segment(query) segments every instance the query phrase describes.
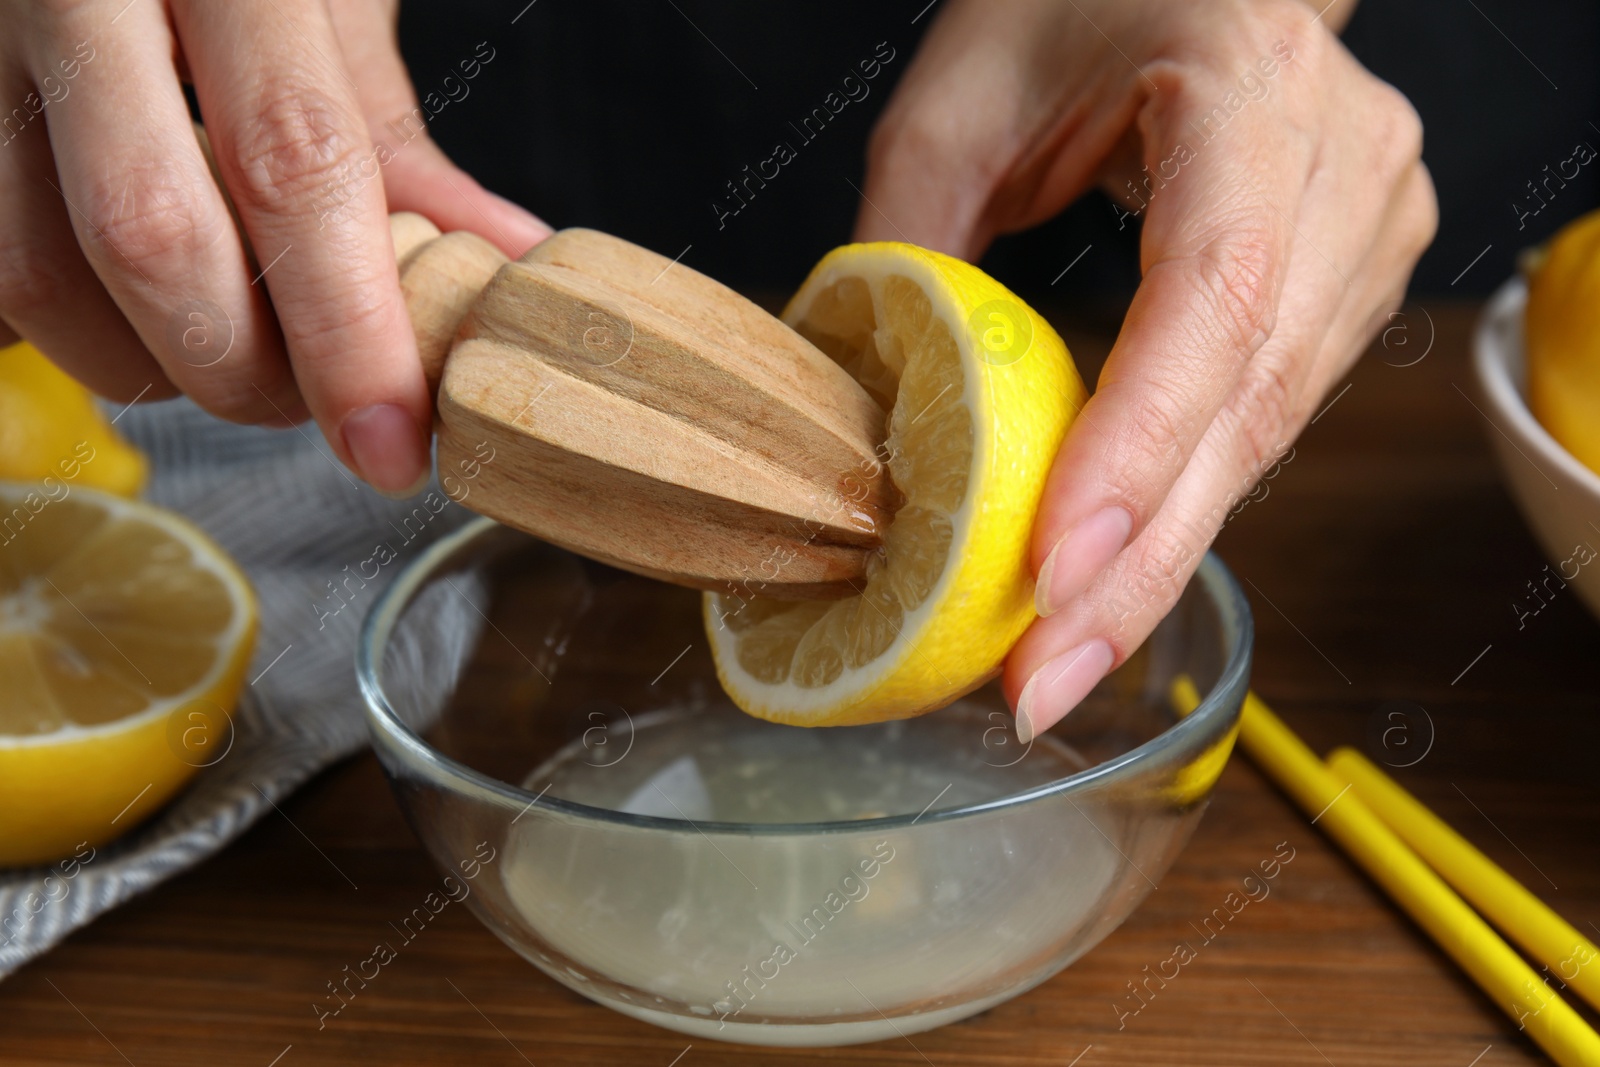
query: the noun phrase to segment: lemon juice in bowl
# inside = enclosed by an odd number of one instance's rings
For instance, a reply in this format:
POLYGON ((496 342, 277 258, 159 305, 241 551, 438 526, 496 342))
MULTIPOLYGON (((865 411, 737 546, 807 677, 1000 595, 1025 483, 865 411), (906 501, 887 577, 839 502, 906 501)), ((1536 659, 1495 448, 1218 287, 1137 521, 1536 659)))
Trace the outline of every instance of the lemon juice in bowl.
POLYGON ((725 1040, 769 1042, 788 1024, 805 1022, 806 1043, 814 1043, 831 1024, 836 1041, 871 1041, 972 1014, 971 990, 995 983, 1028 945, 1058 945, 1113 886, 1114 847, 1088 816, 1060 822, 1043 841, 1038 827, 979 817, 966 827, 941 831, 934 852, 915 828, 942 811, 991 800, 1067 777, 1086 768, 1087 759, 1048 735, 1024 749, 1000 731, 992 705, 964 701, 936 716, 854 728, 812 730, 761 723, 725 707, 666 709, 635 718, 601 747, 579 737, 526 778, 523 788, 633 818, 604 830, 547 820, 522 826, 510 837, 500 874, 510 902, 547 945, 530 958, 568 981, 608 989, 610 1006, 663 1026, 725 1040), (818 826, 837 827, 822 850, 810 835, 756 835, 747 829, 818 826), (1036 868, 1023 883, 1011 877, 1018 861, 1036 868), (901 826, 873 825, 898 815, 901 826))

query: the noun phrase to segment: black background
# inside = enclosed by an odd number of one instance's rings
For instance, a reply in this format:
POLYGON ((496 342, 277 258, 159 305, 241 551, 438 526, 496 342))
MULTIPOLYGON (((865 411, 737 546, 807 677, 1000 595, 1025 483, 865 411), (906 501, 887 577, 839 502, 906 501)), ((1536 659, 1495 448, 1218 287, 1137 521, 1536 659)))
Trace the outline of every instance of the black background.
MULTIPOLYGON (((608 230, 675 257, 740 289, 788 291, 824 251, 849 239, 870 125, 940 7, 921 0, 882 2, 739 3, 722 0, 518 0, 492 4, 405 0, 401 13, 401 43, 420 95, 436 90, 485 41, 496 56, 432 122, 435 139, 486 186, 530 208, 556 226, 584 225, 608 230), (860 103, 851 103, 813 142, 800 146, 788 124, 810 110, 882 40, 898 52, 860 103), (721 230, 711 205, 743 167, 766 157, 778 139, 795 143, 800 156, 721 230)), ((1580 140, 1600 148, 1600 6, 1589 0, 1365 0, 1343 37, 1368 68, 1406 93, 1425 120, 1425 156, 1442 201, 1440 233, 1417 270, 1414 293, 1483 295, 1512 272, 1515 253, 1597 204, 1597 160, 1519 231, 1515 203, 1532 206, 1525 184, 1569 156, 1580 140)), ((1042 227, 998 241, 982 265, 1029 301, 1073 293, 1127 294, 1138 281, 1136 228, 1118 232, 1112 204, 1096 192, 1042 227), (1087 244, 1094 247, 1055 290, 1050 284, 1087 244)))

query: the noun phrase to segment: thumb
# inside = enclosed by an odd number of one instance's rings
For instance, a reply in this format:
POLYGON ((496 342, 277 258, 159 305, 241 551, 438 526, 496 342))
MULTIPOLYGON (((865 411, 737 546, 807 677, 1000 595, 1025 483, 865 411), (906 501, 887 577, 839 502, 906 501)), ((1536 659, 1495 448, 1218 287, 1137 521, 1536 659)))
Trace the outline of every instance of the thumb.
POLYGON ((1016 201, 1033 190, 1019 188, 1017 169, 1031 145, 1037 150, 1039 126, 1053 121, 1050 86, 1040 84, 1039 70, 1059 68, 1059 63, 1034 61, 1031 39, 1059 37, 1048 29, 1054 0, 1037 0, 1007 10, 1008 18, 996 18, 992 6, 979 0, 951 0, 936 18, 872 132, 868 147, 866 175, 855 230, 856 240, 903 240, 974 262, 997 234, 1012 227, 1028 206, 1016 201))
POLYGON ((977 112, 947 99, 956 79, 923 80, 915 64, 872 133, 868 148, 866 173, 854 231, 854 241, 904 241, 971 261, 979 258, 995 235, 986 212, 997 178, 992 162, 1003 149, 996 136, 1001 125, 970 122, 977 112))
POLYGON ((1114 77, 1101 68, 1105 60, 1079 25, 1087 19, 1076 3, 1061 4, 1058 0, 1007 0, 1003 18, 985 0, 946 0, 874 131, 869 145, 867 174, 856 226, 857 240, 902 239, 970 260, 978 259, 996 235, 1027 228, 1054 216, 1092 183, 1101 164, 1135 116, 1139 93, 1126 91, 1128 78, 1111 59, 1114 77))
MULTIPOLYGON (((427 133, 429 110, 420 105, 397 46, 394 0, 332 0, 330 7, 347 70, 359 72, 358 98, 371 137, 390 212, 409 211, 424 215, 445 231, 464 230, 481 235, 513 259, 551 234, 551 227, 527 210, 487 190, 448 159, 427 133)), ((472 82, 495 57, 495 50, 484 43, 471 54, 462 56, 443 85, 443 94, 430 94, 429 100, 465 100, 471 94, 472 82)))
POLYGON ((1017 140, 1013 135, 1022 121, 1021 84, 1008 51, 991 40, 999 24, 981 3, 952 3, 945 8, 925 38, 872 131, 855 230, 856 241, 900 240, 973 261, 980 256, 995 234, 989 204, 1015 161, 1017 140))

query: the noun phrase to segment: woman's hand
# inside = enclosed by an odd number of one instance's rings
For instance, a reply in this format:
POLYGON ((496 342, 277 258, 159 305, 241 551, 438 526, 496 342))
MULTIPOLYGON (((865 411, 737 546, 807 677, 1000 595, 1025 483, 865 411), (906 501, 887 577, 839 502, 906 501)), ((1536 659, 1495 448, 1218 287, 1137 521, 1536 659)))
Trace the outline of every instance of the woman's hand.
MULTIPOLYGON (((473 229, 515 257, 550 232, 536 217, 480 188, 432 143, 394 41, 395 0, 0 0, 0 215, 0 345, 23 335, 96 392, 124 402, 187 393, 210 412, 235 421, 285 426, 313 415, 339 457, 375 487, 393 494, 413 490, 428 473, 431 408, 399 286, 386 217, 389 210, 419 211, 446 229, 473 229), (180 82, 193 81, 221 177, 256 256, 253 263, 197 143, 180 82)), ((483 55, 468 55, 461 73, 481 68, 483 55)))
POLYGON ((1436 230, 1436 204, 1420 154, 1421 124, 1405 98, 1356 63, 1313 8, 1291 0, 1006 0, 949 0, 874 132, 857 239, 902 239, 974 260, 996 235, 1041 223, 1098 182, 1121 202, 1124 223, 1140 222, 1143 278, 1095 392, 1072 427, 1051 471, 1032 542, 1040 615, 1009 658, 1003 680, 1025 738, 1050 727, 1144 640, 1176 600, 1228 513, 1281 454, 1366 345, 1385 308, 1398 305, 1414 263, 1436 230))

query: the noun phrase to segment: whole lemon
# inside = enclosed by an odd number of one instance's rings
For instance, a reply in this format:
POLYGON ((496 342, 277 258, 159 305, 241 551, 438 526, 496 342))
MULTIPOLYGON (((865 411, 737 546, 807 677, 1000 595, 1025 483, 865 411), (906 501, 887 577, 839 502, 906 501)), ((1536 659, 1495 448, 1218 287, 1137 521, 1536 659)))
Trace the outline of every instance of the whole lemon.
POLYGON ((1569 224, 1554 237, 1531 277, 1525 319, 1527 399, 1534 416, 1567 451, 1591 469, 1600 474, 1600 211, 1593 212, 1569 224))
POLYGON ((36 483, 47 478, 97 488, 126 497, 136 496, 145 483, 148 468, 143 455, 127 443, 102 415, 91 393, 25 341, 0 349, 0 479, 36 483))

